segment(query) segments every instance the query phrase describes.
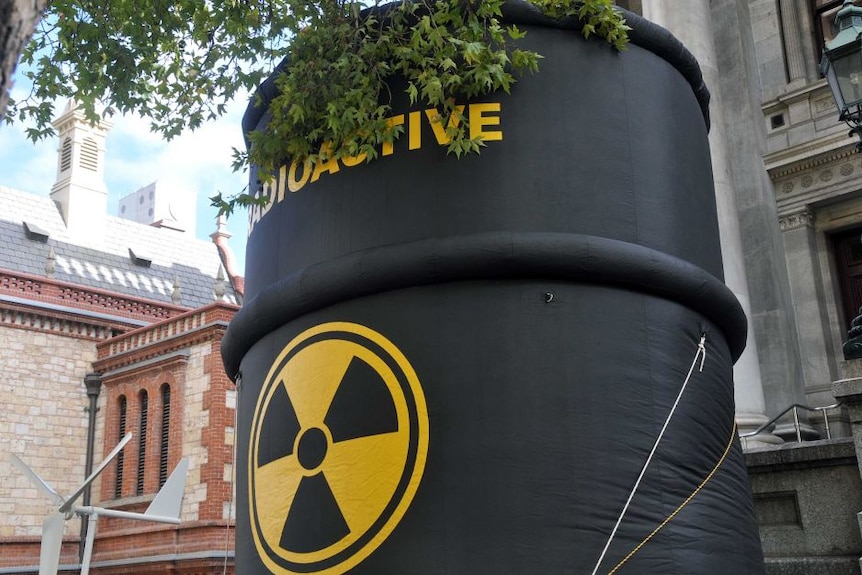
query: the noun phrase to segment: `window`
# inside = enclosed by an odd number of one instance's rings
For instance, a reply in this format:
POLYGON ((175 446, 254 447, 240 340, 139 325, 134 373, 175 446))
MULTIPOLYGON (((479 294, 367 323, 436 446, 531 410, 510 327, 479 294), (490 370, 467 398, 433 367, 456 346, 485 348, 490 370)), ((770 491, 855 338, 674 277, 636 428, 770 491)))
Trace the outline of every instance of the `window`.
POLYGON ((169 385, 166 383, 161 386, 162 411, 159 466, 159 489, 163 486, 167 480, 168 468, 170 421, 170 408, 171 390, 169 385))
POLYGON ((146 391, 142 390, 139 395, 140 415, 140 420, 138 438, 138 459, 136 489, 136 495, 142 495, 144 492, 145 468, 147 435, 148 409, 148 395, 146 391))
POLYGON ((71 167, 72 155, 72 143, 71 139, 67 137, 64 140, 61 147, 60 166, 61 173, 67 171, 71 167))
POLYGON ((80 162, 81 167, 94 171, 98 171, 98 144, 91 138, 85 138, 81 147, 80 162))
MULTIPOLYGON (((124 458, 124 453, 121 449, 116 459, 117 464, 117 468, 114 489, 114 498, 118 498, 122 497, 123 478, 124 458)), ((118 441, 122 440, 126 433, 127 409, 127 402, 126 397, 121 395, 118 402, 119 421, 118 432, 118 441)))

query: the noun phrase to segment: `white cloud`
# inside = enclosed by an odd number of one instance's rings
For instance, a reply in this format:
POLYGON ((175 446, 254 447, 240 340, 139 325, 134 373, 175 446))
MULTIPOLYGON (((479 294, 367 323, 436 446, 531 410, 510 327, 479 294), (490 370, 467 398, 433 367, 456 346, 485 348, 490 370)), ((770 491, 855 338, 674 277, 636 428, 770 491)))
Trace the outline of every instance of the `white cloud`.
MULTIPOLYGON (((247 105, 243 98, 230 103, 226 114, 218 120, 204 124, 197 131, 184 133, 168 143, 149 131, 149 122, 135 116, 116 116, 110 119, 115 124, 107 136, 105 180, 109 191, 109 213, 116 214, 120 198, 156 180, 159 188, 195 195, 197 211, 196 236, 205 239, 215 230, 215 209, 209 206, 208 198, 220 191, 227 196, 243 191, 248 176, 231 171, 232 148, 244 146, 241 130, 241 118, 247 105)), ((0 184, 28 192, 47 196, 56 178, 57 144, 54 138, 34 144, 25 138, 24 125, 14 124, 0 127, 0 184)), ((236 213, 227 224, 233 236, 230 242, 240 267, 244 266, 247 219, 244 213, 236 213)))
POLYGON ((42 193, 42 190, 49 190, 53 184, 56 176, 56 140, 44 140, 35 144, 26 138, 23 127, 19 124, 5 125, 0 128, 0 183, 6 186, 33 193, 42 193))

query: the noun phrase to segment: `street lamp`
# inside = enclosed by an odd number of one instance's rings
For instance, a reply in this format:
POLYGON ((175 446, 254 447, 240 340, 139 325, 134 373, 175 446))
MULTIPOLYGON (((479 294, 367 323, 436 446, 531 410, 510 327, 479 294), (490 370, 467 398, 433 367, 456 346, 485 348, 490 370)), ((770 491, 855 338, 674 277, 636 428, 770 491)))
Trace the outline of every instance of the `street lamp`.
POLYGON ((825 43, 825 47, 820 65, 820 71, 826 78, 838 107, 841 119, 851 126, 850 135, 857 135, 860 139, 856 147, 862 152, 862 88, 862 7, 855 6, 852 0, 846 0, 836 16, 836 23, 840 31, 833 39, 825 43))

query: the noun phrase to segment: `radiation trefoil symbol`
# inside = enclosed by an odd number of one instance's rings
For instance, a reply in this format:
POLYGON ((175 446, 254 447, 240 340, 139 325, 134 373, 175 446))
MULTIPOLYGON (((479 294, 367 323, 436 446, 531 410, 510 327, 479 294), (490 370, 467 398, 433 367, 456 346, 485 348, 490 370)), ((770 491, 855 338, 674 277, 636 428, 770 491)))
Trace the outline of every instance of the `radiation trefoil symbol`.
POLYGON ((308 329, 289 342, 272 364, 255 406, 249 449, 249 510, 252 535, 260 558, 274 574, 308 573, 334 575, 346 572, 370 555, 388 537, 407 511, 422 478, 428 447, 428 417, 424 396, 417 376, 404 355, 384 336, 366 327, 350 323, 327 323, 308 329))

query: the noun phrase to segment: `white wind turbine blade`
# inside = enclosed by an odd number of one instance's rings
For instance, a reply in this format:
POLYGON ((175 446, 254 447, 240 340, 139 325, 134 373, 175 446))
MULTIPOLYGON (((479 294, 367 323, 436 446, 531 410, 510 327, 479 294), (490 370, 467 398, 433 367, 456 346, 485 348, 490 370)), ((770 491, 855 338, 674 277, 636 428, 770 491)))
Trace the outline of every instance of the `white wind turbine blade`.
POLYGON ((64 514, 59 512, 48 515, 43 522, 40 554, 39 575, 56 575, 58 570, 61 550, 64 527, 66 518, 64 514))
POLYGON ((47 495, 50 500, 57 506, 63 505, 65 501, 62 496, 45 481, 33 471, 30 467, 14 454, 10 454, 11 463, 38 488, 47 495))
POLYGON ((125 436, 109 454, 96 468, 84 482, 75 493, 70 496, 61 506, 58 510, 64 513, 69 512, 77 499, 119 453, 132 438, 132 433, 127 433, 125 436))
POLYGON ((98 522, 99 514, 93 513, 88 515, 88 527, 83 556, 81 562, 81 570, 80 575, 89 575, 90 564, 91 562, 94 543, 98 522))
POLYGON ((189 464, 188 458, 183 458, 178 464, 145 512, 145 515, 166 517, 179 518, 189 464))

